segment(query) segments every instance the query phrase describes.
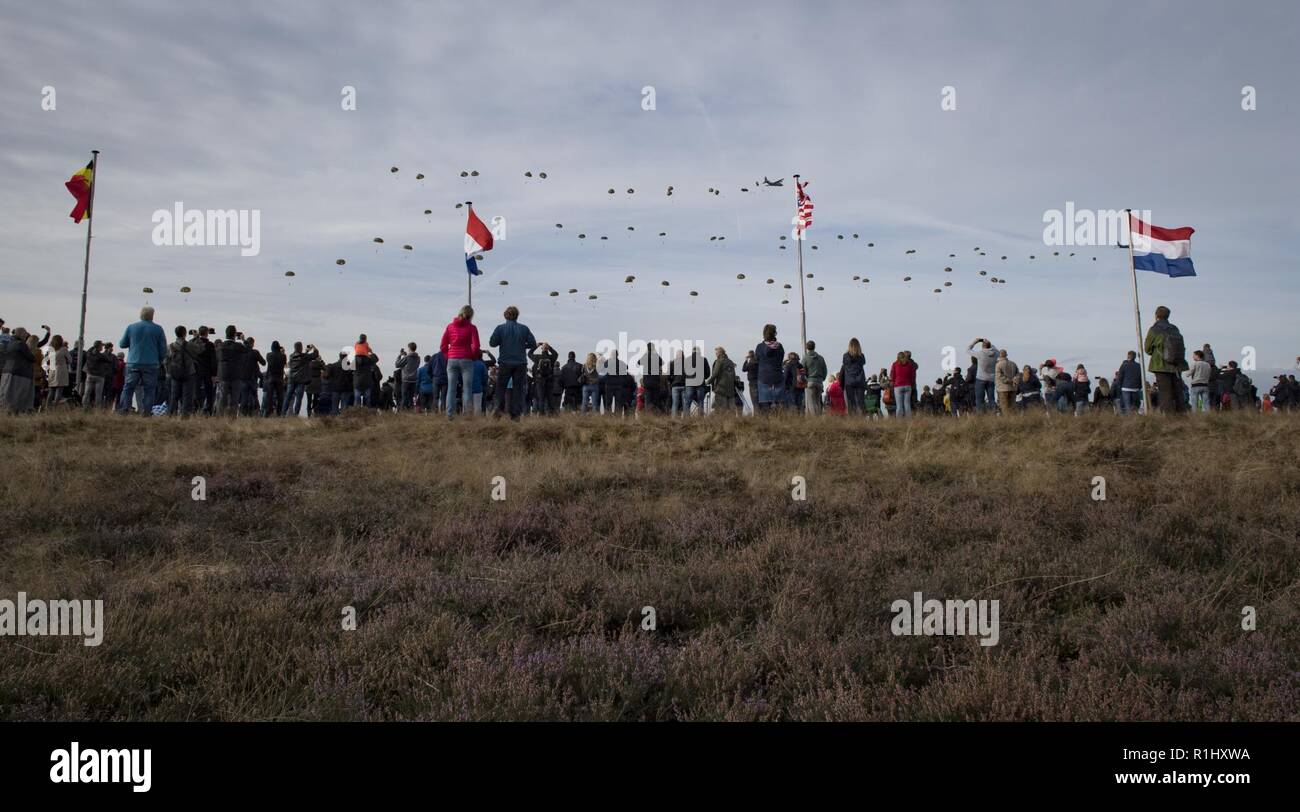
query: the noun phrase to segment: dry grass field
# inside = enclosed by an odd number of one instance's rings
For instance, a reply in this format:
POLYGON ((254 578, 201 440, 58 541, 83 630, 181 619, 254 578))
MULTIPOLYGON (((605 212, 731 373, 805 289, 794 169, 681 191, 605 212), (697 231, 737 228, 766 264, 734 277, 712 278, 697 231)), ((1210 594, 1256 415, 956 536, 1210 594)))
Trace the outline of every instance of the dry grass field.
POLYGON ((1199 419, 1022 416, 1011 418, 869 423, 842 419, 622 420, 597 417, 454 423, 422 416, 356 415, 320 420, 173 420, 74 414, 0 419, 0 598, 103 598, 106 618, 103 645, 88 648, 75 638, 0 637, 0 720, 1300 720, 1300 417, 1217 414, 1199 419), (890 634, 890 603, 920 590, 927 597, 1000 600, 1000 642, 983 648, 975 637, 903 637, 890 634), (790 497, 795 475, 807 478, 807 501, 790 497), (641 629, 643 606, 655 606, 657 628, 641 629), (1241 629, 1245 605, 1257 610, 1257 630, 1241 629), (1106 477, 1107 499, 1092 499, 1094 476, 1106 477), (196 475, 206 479, 206 501, 190 498, 196 475), (342 629, 344 606, 357 609, 357 629, 342 629), (505 477, 505 501, 490 498, 497 476, 505 477))

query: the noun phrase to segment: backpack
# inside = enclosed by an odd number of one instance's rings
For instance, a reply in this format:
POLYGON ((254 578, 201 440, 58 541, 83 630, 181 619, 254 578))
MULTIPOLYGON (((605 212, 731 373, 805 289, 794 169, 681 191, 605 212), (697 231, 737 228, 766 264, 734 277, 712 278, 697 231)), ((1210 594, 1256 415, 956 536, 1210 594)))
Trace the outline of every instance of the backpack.
POLYGON ((543 377, 548 377, 554 374, 554 361, 548 356, 542 356, 538 359, 535 371, 535 375, 543 377))
POLYGON ((1233 387, 1233 393, 1240 397, 1248 397, 1251 393, 1253 383, 1249 377, 1244 372, 1238 372, 1233 387))
POLYGON ((797 389, 803 389, 807 387, 808 381, 808 376, 806 368, 799 366, 796 370, 796 380, 795 384, 797 389))
POLYGON ((1185 346, 1181 333, 1175 330, 1169 330, 1164 334, 1163 347, 1163 360, 1167 363, 1176 365, 1182 363, 1185 359, 1185 346))

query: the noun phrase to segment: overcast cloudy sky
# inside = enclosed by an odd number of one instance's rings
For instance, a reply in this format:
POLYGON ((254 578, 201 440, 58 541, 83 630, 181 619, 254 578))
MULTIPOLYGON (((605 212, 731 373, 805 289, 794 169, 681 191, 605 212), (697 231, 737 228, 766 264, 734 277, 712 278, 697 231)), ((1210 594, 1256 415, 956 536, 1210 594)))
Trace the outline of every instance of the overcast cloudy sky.
POLYGON ((1144 329, 1156 304, 1170 305, 1191 346, 1210 340, 1223 362, 1252 345, 1263 369, 1292 368, 1300 351, 1297 216, 1300 9, 1293 3, 762 3, 486 3, 128 2, 42 3, 4 2, 0 39, 0 314, 11 326, 47 323, 70 339, 77 333, 85 228, 67 218, 74 201, 62 184, 100 148, 87 335, 115 340, 146 298, 165 326, 236 323, 265 346, 273 339, 339 346, 366 331, 387 366, 398 344, 415 339, 427 351, 465 298, 464 199, 484 217, 505 216, 508 234, 487 257, 473 299, 487 329, 507 303, 518 304, 539 338, 582 353, 624 329, 637 337, 697 339, 741 356, 770 320, 793 350, 798 334, 795 256, 779 248, 794 209, 793 172, 808 178, 817 210, 806 253, 809 335, 836 359, 850 335, 860 337, 874 367, 909 347, 933 380, 944 348, 986 335, 1024 364, 1051 356, 1108 375, 1135 341, 1127 251, 1043 246, 1043 213, 1050 208, 1150 209, 1158 226, 1192 226, 1197 279, 1139 273, 1144 329), (187 208, 260 210, 261 253, 242 258, 237 247, 155 247, 152 214, 180 202, 187 208), (956 110, 941 110, 942 87, 955 88, 956 110), (342 110, 343 87, 356 88, 356 111, 342 110), (1241 109, 1245 85, 1255 87, 1257 110, 1241 109), (788 179, 782 189, 753 187, 763 176, 788 179), (42 110, 43 87, 55 88, 56 109, 42 110), (655 88, 655 110, 643 110, 643 86, 655 88))

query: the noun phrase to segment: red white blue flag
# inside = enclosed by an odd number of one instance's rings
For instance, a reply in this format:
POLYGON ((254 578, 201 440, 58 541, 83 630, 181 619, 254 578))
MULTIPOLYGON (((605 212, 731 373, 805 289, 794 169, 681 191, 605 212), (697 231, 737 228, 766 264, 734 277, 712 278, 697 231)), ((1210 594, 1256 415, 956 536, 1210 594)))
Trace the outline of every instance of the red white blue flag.
POLYGON ((491 232, 469 206, 468 216, 464 246, 467 270, 470 275, 482 275, 476 264, 476 254, 490 250, 493 246, 493 237, 491 232))
POLYGON ((1190 241, 1195 229, 1188 227, 1170 229, 1147 224, 1130 213, 1130 243, 1133 253, 1134 269, 1161 273, 1171 277, 1196 276, 1190 253, 1190 241))

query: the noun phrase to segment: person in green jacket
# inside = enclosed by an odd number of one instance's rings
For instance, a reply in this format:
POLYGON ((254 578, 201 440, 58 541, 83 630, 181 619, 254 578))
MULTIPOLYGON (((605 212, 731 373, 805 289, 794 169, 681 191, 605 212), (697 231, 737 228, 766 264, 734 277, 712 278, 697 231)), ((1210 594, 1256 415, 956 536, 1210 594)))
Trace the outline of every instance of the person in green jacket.
POLYGON ((1156 321, 1149 329, 1143 345, 1149 358, 1148 369, 1155 375, 1159 408, 1162 413, 1169 414, 1182 411, 1184 402, 1181 391, 1181 374, 1189 369, 1186 357, 1184 340, 1179 329, 1168 321, 1171 311, 1166 306, 1159 306, 1155 312, 1156 321))
POLYGON ((805 393, 805 412, 820 416, 823 408, 822 400, 823 388, 828 372, 826 363, 823 357, 815 351, 816 342, 809 340, 806 344, 806 352, 802 359, 802 363, 806 370, 807 382, 805 393))
POLYGON ((707 382, 713 394, 711 412, 723 414, 729 414, 734 411, 736 395, 736 383, 735 364, 726 354, 725 348, 718 346, 715 350, 716 359, 707 382))

